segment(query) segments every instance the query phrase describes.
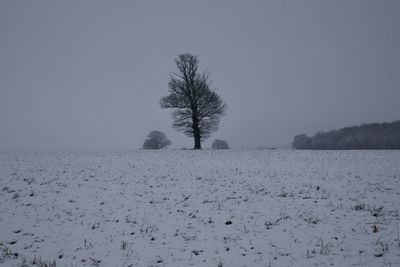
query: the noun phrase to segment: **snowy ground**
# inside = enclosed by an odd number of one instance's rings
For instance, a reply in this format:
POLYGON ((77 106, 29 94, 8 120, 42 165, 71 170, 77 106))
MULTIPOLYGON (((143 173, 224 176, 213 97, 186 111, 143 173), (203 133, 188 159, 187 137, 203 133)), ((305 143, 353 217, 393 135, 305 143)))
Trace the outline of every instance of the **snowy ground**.
POLYGON ((294 151, 288 150, 232 151, 197 151, 166 150, 160 151, 92 152, 0 152, 0 266, 32 266, 32 263, 56 262, 57 266, 229 266, 400 266, 400 214, 400 151, 294 151))

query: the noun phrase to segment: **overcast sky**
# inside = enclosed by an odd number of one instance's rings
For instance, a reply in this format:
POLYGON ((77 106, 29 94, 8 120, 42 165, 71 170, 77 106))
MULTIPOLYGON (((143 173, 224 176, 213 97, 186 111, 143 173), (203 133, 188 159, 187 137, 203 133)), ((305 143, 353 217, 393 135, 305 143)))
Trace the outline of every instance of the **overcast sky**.
POLYGON ((159 99, 167 94, 170 71, 175 71, 174 58, 179 54, 190 52, 199 56, 201 69, 212 71, 212 86, 228 105, 227 115, 221 119, 220 129, 202 145, 207 148, 215 138, 226 139, 232 147, 289 146, 294 135, 301 133, 309 134, 364 123, 400 120, 400 1, 346 1, 296 1, 183 1, 24 1, 2 0, 0 4, 0 148, 55 149, 77 149, 140 148, 147 134, 152 130, 163 130, 176 148, 193 147, 193 140, 173 129, 170 111, 159 108, 159 99))

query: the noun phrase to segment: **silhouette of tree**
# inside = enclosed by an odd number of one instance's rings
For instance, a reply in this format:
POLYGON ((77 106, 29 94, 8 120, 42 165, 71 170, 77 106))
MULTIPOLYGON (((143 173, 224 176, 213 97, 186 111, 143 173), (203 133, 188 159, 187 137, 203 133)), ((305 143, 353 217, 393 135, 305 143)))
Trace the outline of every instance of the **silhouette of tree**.
POLYGON ((157 131, 153 131, 146 137, 148 137, 144 142, 142 149, 161 149, 171 145, 171 141, 168 140, 163 132, 157 131))
POLYGON ((228 145, 227 141, 218 139, 215 139, 212 144, 212 149, 230 149, 229 145, 228 145))
POLYGON ((209 137, 211 133, 217 130, 220 119, 225 113, 226 107, 221 98, 210 87, 209 73, 206 72, 198 73, 198 57, 190 54, 183 54, 178 56, 175 60, 177 71, 170 74, 169 89, 169 94, 161 99, 160 104, 161 108, 170 108, 174 109, 172 114, 173 116, 173 127, 179 131, 181 131, 188 136, 194 138, 194 149, 201 149, 201 141, 209 137))

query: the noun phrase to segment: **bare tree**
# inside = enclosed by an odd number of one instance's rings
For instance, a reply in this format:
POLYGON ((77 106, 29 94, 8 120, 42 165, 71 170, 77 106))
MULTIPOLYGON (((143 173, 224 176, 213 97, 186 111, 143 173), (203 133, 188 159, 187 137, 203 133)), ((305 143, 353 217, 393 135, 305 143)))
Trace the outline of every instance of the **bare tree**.
POLYGON ((159 131, 153 131, 147 136, 148 138, 144 141, 143 148, 144 149, 161 149, 171 145, 171 141, 167 139, 164 133, 159 131))
POLYGON ((181 131, 188 136, 194 138, 194 149, 201 149, 201 141, 209 137, 211 133, 217 130, 220 118, 225 113, 226 107, 221 98, 210 87, 209 72, 198 73, 198 57, 190 54, 183 54, 178 56, 175 60, 178 71, 170 73, 169 90, 169 95, 162 98, 160 104, 162 108, 170 108, 174 109, 173 114, 173 127, 179 131, 181 131))
POLYGON ((218 139, 215 139, 212 144, 212 147, 210 148, 218 150, 221 149, 230 149, 229 145, 228 145, 227 141, 218 139))

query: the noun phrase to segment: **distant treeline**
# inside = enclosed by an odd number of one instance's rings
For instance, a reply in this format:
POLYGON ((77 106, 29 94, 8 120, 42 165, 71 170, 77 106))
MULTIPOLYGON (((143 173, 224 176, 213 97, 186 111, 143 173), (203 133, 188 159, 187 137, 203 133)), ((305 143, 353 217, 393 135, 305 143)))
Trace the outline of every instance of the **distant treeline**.
POLYGON ((312 149, 321 150, 326 149, 337 150, 341 149, 345 150, 354 149, 400 149, 400 121, 395 121, 390 123, 379 123, 365 124, 358 126, 348 127, 337 130, 333 130, 325 133, 324 132, 320 132, 311 137, 304 134, 296 135, 292 144, 293 149, 312 149))

